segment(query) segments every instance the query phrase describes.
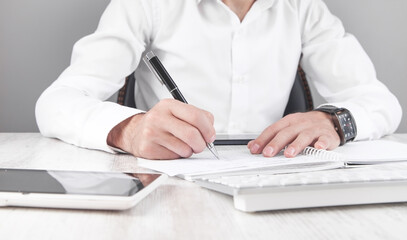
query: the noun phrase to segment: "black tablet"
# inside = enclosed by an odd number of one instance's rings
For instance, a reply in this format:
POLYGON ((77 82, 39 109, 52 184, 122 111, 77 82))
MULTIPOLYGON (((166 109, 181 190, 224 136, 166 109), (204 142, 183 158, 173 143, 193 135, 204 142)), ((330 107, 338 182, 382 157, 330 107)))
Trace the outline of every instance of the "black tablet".
POLYGON ((124 210, 132 207, 158 186, 166 179, 166 175, 158 174, 132 173, 108 172, 63 171, 47 170, 13 169, 8 169, 0 168, 0 206, 12 206, 35 207, 55 208, 124 210))
POLYGON ((214 143, 216 145, 247 145, 249 141, 250 141, 257 138, 259 134, 217 134, 216 139, 214 143))

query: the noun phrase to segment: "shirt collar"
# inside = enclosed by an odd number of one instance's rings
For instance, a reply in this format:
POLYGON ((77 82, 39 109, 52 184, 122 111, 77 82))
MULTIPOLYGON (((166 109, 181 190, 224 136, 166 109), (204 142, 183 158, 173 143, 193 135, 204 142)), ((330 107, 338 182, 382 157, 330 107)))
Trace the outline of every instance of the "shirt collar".
MULTIPOLYGON (((263 6, 271 7, 276 0, 255 0, 258 2, 263 6)), ((203 0, 196 0, 198 5, 200 3, 203 1, 203 0)), ((222 0, 217 0, 220 1, 222 0)))

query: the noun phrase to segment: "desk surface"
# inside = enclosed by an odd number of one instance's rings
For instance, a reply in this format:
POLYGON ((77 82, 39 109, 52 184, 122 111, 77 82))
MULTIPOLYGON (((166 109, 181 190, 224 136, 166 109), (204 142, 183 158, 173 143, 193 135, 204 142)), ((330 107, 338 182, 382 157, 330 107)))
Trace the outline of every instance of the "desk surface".
MULTIPOLYGON (((0 239, 98 239, 117 239, 121 240, 132 239, 370 239, 407 239, 407 203, 322 208, 254 213, 245 213, 234 209, 232 197, 201 188, 193 183, 170 177, 167 182, 154 191, 131 210, 118 212, 112 211, 93 211, 19 208, 0 208, 0 239)), ((55 169, 62 170, 127 171, 142 172, 147 170, 138 167, 136 158, 126 155, 117 155, 77 148, 54 139, 43 138, 37 133, 0 133, 0 167, 7 168, 55 169)), ((407 134, 400 134, 386 137, 396 141, 407 142, 407 134)))

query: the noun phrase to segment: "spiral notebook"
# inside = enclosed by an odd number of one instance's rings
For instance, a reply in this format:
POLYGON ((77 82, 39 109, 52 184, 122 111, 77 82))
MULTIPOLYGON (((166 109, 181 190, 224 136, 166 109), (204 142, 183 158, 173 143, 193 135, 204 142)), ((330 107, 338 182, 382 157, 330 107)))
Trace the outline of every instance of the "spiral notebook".
POLYGON ((338 168, 344 168, 351 165, 375 164, 402 161, 407 161, 407 144, 382 139, 380 140, 350 143, 333 151, 318 150, 309 146, 298 156, 294 158, 287 158, 281 153, 272 158, 266 158, 261 155, 251 155, 246 146, 216 146, 221 160, 214 158, 212 154, 207 150, 199 154, 195 154, 191 157, 187 159, 180 159, 168 161, 158 161, 154 160, 138 159, 140 166, 162 172, 172 176, 177 176, 189 180, 193 180, 202 176, 231 175, 238 175, 258 173, 265 174, 288 173, 314 171, 338 168))

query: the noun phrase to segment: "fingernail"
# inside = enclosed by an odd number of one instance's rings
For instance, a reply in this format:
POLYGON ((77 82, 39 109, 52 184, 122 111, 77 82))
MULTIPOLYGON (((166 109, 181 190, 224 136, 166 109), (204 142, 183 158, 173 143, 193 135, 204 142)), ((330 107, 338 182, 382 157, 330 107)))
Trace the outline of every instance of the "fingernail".
POLYGON ((216 135, 213 135, 210 140, 210 143, 213 143, 216 139, 216 135))
POLYGON ((267 146, 264 150, 263 152, 264 156, 269 157, 271 157, 274 151, 274 150, 271 146, 267 146))
POLYGON ((289 156, 293 156, 295 153, 295 149, 292 147, 288 147, 286 150, 286 154, 291 155, 289 156))
POLYGON ((315 145, 315 148, 320 149, 326 149, 327 147, 325 143, 321 142, 317 142, 315 145))
POLYGON ((260 146, 257 144, 255 144, 251 147, 250 151, 251 149, 251 153, 257 153, 258 149, 259 151, 260 146))

